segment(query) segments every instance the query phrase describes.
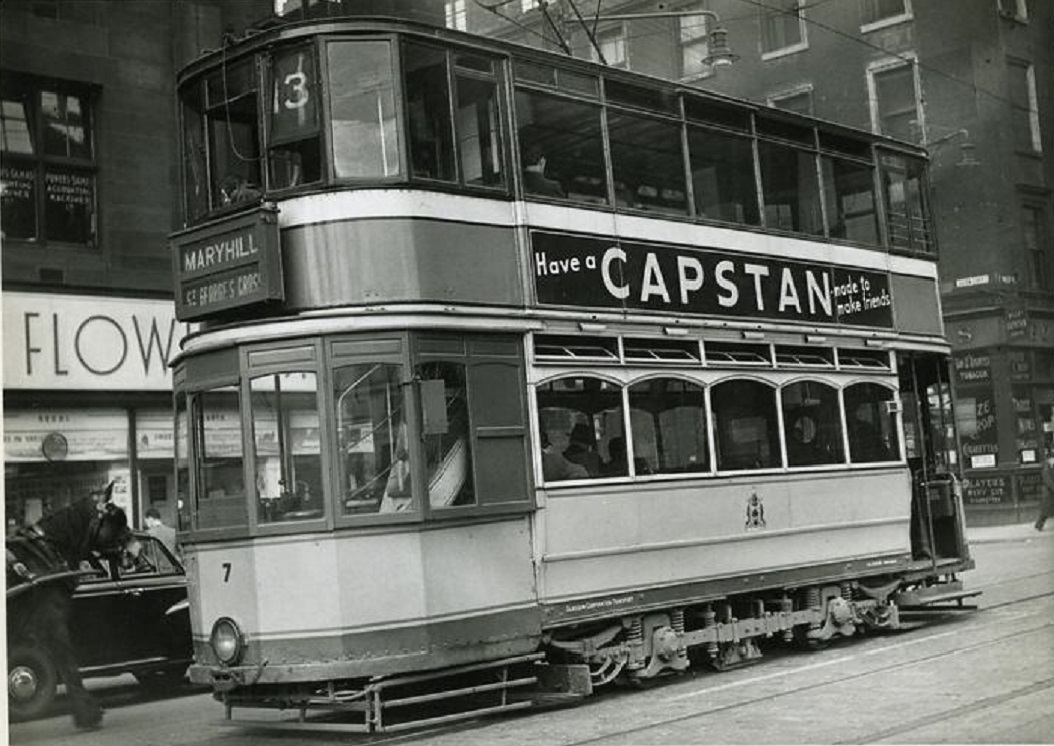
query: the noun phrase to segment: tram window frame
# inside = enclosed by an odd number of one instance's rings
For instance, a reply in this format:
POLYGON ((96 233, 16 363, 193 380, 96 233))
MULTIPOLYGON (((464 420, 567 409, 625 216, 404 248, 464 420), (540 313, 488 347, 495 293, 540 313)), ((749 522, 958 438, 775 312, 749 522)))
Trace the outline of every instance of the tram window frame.
POLYGON ((240 210, 260 202, 263 194, 262 161, 265 146, 259 99, 261 94, 260 65, 258 57, 253 53, 233 61, 224 63, 219 70, 203 76, 200 82, 204 92, 203 113, 211 209, 215 211, 240 210), (232 106, 237 108, 238 123, 246 129, 239 137, 249 140, 238 144, 232 124, 232 106), (213 125, 218 125, 222 131, 222 137, 217 138, 213 125), (233 81, 244 86, 231 91, 233 81), (245 155, 241 150, 242 146, 250 148, 251 152, 245 155), (236 168, 232 163, 245 165, 236 168), (220 140, 223 144, 222 152, 219 145, 220 140), (221 159, 221 152, 227 153, 221 159))
POLYGON ((785 467, 782 419, 782 410, 779 404, 779 387, 774 381, 743 376, 734 376, 714 382, 709 388, 711 405, 710 413, 716 461, 714 466, 717 474, 780 470, 785 467), (729 462, 733 451, 746 451, 742 448, 727 448, 729 443, 742 445, 752 441, 764 445, 766 453, 757 451, 755 464, 744 466, 739 465, 743 458, 748 458, 750 454, 734 456, 741 461, 729 462), (725 387, 738 386, 760 387, 749 395, 722 395, 725 387), (750 434, 748 430, 754 431, 759 436, 752 439, 741 436, 750 434), (755 394, 765 390, 767 402, 755 394), (735 417, 737 413, 745 416, 735 417), (767 460, 759 461, 762 456, 767 460))
POLYGON ((282 46, 272 50, 266 58, 266 90, 270 105, 265 107, 264 128, 267 165, 266 171, 268 191, 280 191, 318 184, 324 180, 326 169, 321 122, 327 111, 323 103, 323 69, 319 62, 319 45, 314 39, 303 43, 282 46), (285 74, 281 81, 277 78, 280 58, 294 54, 302 55, 297 70, 285 74), (281 112, 287 110, 297 111, 297 121, 287 132, 276 134, 281 112), (289 93, 279 109, 279 86, 288 86, 289 93), (279 167, 288 169, 289 177, 281 181, 277 176, 279 167), (301 112, 306 109, 310 119, 301 124, 301 112), (305 74, 303 67, 305 58, 310 62, 310 68, 305 74), (278 159, 277 152, 288 152, 278 159))
POLYGON ((779 401, 783 426, 782 435, 786 452, 786 461, 788 469, 837 466, 846 465, 846 448, 843 421, 843 404, 838 387, 819 379, 807 378, 787 382, 780 386, 779 401), (799 397, 795 402, 791 397, 799 397))
POLYGON ((851 465, 868 465, 901 462, 901 433, 902 429, 898 393, 894 384, 871 380, 850 382, 841 389, 846 425, 846 436, 849 448, 849 460, 851 465), (875 456, 878 448, 884 449, 886 457, 875 456), (880 392, 886 396, 880 399, 870 394, 880 392), (881 418, 880 422, 867 421, 867 418, 881 418), (859 416, 864 408, 866 417, 859 416), (858 400, 857 392, 862 392, 858 400))
POLYGON ((687 128, 689 165, 694 202, 694 213, 697 219, 750 226, 761 226, 760 198, 756 170, 756 155, 753 138, 747 133, 730 132, 690 123, 687 128))
POLYGON ((608 105, 605 125, 610 156, 616 208, 635 210, 659 214, 665 217, 690 217, 689 193, 685 172, 684 126, 682 120, 613 107, 608 105))
MULTIPOLYGON (((250 522, 248 502, 248 487, 244 455, 245 441, 244 406, 239 382, 234 379, 226 382, 204 382, 189 393, 192 465, 195 473, 191 525, 194 532, 211 535, 242 535, 249 532, 250 522), (217 393, 229 395, 235 405, 233 419, 237 420, 237 442, 239 450, 235 456, 209 457, 208 452, 207 429, 204 423, 210 418, 203 402, 206 396, 217 393), (222 494, 210 494, 219 490, 210 489, 212 484, 208 479, 210 458, 220 458, 239 462, 238 467, 221 463, 216 467, 226 467, 227 471, 241 478, 241 492, 227 497, 225 485, 222 494), (203 500, 228 500, 224 505, 209 505, 216 508, 217 515, 233 518, 230 522, 211 522, 202 526, 203 500)), ((217 433, 214 426, 211 432, 217 433)))
POLYGON ((882 244, 877 190, 875 186, 875 169, 873 163, 830 153, 821 153, 819 160, 828 236, 835 239, 870 246, 878 246, 882 244), (851 184, 863 185, 864 189, 851 190, 851 184), (860 202, 860 195, 866 195, 867 200, 860 202))
POLYGON ((575 372, 555 375, 535 384, 533 391, 538 418, 540 442, 552 444, 552 453, 561 454, 563 460, 583 469, 569 468, 557 459, 546 459, 546 454, 542 454, 541 484, 548 486, 563 482, 576 483, 600 480, 616 475, 603 475, 604 463, 612 461, 610 449, 613 439, 621 437, 627 448, 633 448, 627 434, 626 388, 622 382, 607 376, 575 372), (560 474, 558 478, 547 476, 546 471, 551 466, 557 469, 549 474, 560 474), (585 470, 585 475, 573 473, 585 470), (563 383, 565 388, 557 389, 563 383))
POLYGON ((816 149, 786 142, 758 137, 757 144, 758 172, 760 176, 763 227, 768 231, 784 232, 813 236, 826 235, 822 188, 816 149), (803 177, 806 185, 811 185, 808 191, 802 191, 803 177))
POLYGON ((891 251, 917 255, 936 260, 937 254, 932 213, 928 198, 928 171, 926 159, 905 153, 877 148, 877 168, 880 186, 878 191, 882 213, 881 225, 884 232, 884 245, 891 251))
MULTIPOLYGON (((712 473, 710 441, 712 436, 707 388, 702 382, 680 375, 651 375, 631 382, 625 386, 631 433, 631 443, 627 443, 627 448, 631 447, 633 455, 631 476, 654 475, 707 475, 712 473), (646 421, 642 416, 649 412, 648 408, 633 405, 635 401, 654 396, 654 391, 643 391, 644 387, 651 389, 660 386, 682 386, 683 390, 671 396, 665 389, 658 398, 659 408, 652 411, 651 421, 646 421), (688 438, 667 439, 664 434, 672 430, 695 431, 694 448, 685 449, 677 447, 689 442, 688 438), (683 427, 685 416, 690 417, 695 409, 695 424, 688 428, 683 427), (645 431, 645 424, 650 425, 650 438, 645 431), (672 442, 674 447, 667 447, 666 442, 672 442)), ((608 442, 609 458, 613 458, 613 442, 608 442)))

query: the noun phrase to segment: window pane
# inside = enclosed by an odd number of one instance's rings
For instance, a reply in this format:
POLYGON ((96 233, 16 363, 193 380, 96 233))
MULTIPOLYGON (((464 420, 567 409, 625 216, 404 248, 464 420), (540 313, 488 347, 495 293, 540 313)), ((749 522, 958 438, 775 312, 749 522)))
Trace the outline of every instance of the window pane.
POLYGON ((885 19, 903 15, 907 12, 905 4, 907 0, 864 0, 863 5, 863 24, 866 25, 885 19))
POLYGON ((753 148, 750 139, 698 128, 689 127, 689 145, 696 212, 699 217, 750 225, 759 225, 760 221, 754 167, 753 148))
POLYGON ((684 178, 684 166, 680 125, 674 123, 616 112, 609 109, 608 126, 617 205, 671 214, 687 215, 687 201, 684 178))
POLYGON ((329 73, 334 167, 337 177, 380 177, 397 175, 401 171, 390 48, 387 42, 338 42, 328 44, 329 73))
POLYGON ((882 182, 887 209, 887 226, 891 246, 925 252, 932 252, 929 218, 923 198, 923 162, 897 156, 883 155, 881 161, 883 165, 882 182))
POLYGON ((476 504, 476 499, 473 480, 465 366, 453 363, 436 362, 420 365, 416 371, 421 384, 423 410, 427 411, 426 394, 430 382, 439 384, 435 391, 442 393, 445 421, 431 428, 442 432, 423 432, 423 447, 429 487, 429 504, 434 508, 476 504))
POLYGON ((531 92, 517 91, 516 100, 519 145, 524 169, 524 189, 529 194, 568 198, 595 203, 608 203, 599 107, 531 92))
POLYGON ((894 392, 889 388, 872 383, 858 383, 847 387, 844 393, 845 409, 851 462, 856 463, 866 463, 890 461, 899 459, 899 443, 896 418, 888 404, 894 401, 894 392))
POLYGON ((801 26, 799 18, 800 10, 798 0, 775 0, 768 4, 772 9, 763 11, 762 24, 762 53, 775 51, 802 43, 801 26))
POLYGON ((269 156, 269 177, 271 188, 284 188, 321 180, 321 161, 318 134, 318 90, 313 51, 311 47, 301 47, 276 54, 272 62, 272 82, 269 137, 271 145, 269 156))
POLYGON ((92 155, 88 115, 87 100, 82 97, 45 89, 41 91, 41 112, 42 116, 44 153, 48 155, 77 158, 90 159, 92 155))
POLYGON ((609 474, 619 473, 618 456, 611 453, 612 441, 617 449, 625 450, 621 388, 615 384, 590 377, 573 377, 560 379, 537 387, 537 397, 543 447, 543 474, 546 482, 604 476, 605 460, 609 474))
POLYGON ((94 235, 95 179, 94 174, 56 167, 46 167, 45 172, 45 234, 47 239, 51 240, 82 244, 94 244, 94 235))
POLYGON ((405 83, 408 110, 412 173, 414 176, 451 181, 455 180, 453 136, 450 118, 450 103, 445 50, 416 44, 406 44, 404 57, 405 83))
POLYGON ((319 415, 317 405, 317 382, 315 373, 281 373, 255 378, 250 383, 255 463, 255 486, 258 503, 258 523, 265 523, 311 519, 323 516, 324 498, 321 459, 319 415))
POLYGON ((208 106, 207 114, 213 207, 256 201, 261 196, 260 155, 260 139, 254 66, 247 62, 210 77, 207 82, 208 106))
POLYGON ((877 100, 878 122, 878 131, 884 135, 909 141, 917 141, 921 135, 914 78, 914 69, 912 65, 905 65, 874 74, 875 93, 877 100))
POLYGON ((837 391, 833 387, 814 381, 804 381, 784 387, 781 393, 788 466, 805 466, 844 463, 844 456, 840 412, 837 391))
MULTIPOLYGON (((631 411, 635 474, 709 471, 707 425, 704 391, 698 384, 674 378, 662 378, 639 383, 629 387, 629 403, 631 411)), ((617 451, 613 439, 609 446, 614 456, 617 451)))
POLYGON ((830 236, 871 244, 878 243, 878 228, 872 168, 868 165, 822 155, 821 162, 830 236))
POLYGON ((187 221, 193 221, 209 211, 209 180, 207 170, 207 156, 205 140, 205 125, 202 95, 202 85, 198 82, 182 90, 183 118, 183 144, 185 207, 187 221))
POLYGON ((37 209, 36 170, 31 166, 5 160, 0 169, 0 228, 3 238, 36 239, 36 223, 37 209))
POLYGON ((814 154, 775 143, 760 140, 758 144, 765 211, 765 225, 770 228, 813 234, 822 234, 823 230, 820 207, 818 182, 814 154))
POLYGON ((493 186, 502 186, 504 182, 501 163, 502 157, 496 83, 491 80, 484 80, 458 75, 457 82, 458 95, 456 119, 458 146, 462 177, 465 183, 493 186))
POLYGON ((401 369, 399 365, 379 363, 362 363, 338 368, 334 372, 334 395, 338 444, 340 485, 345 514, 355 514, 412 510, 412 490, 401 369))
POLYGON ((201 479, 200 490, 196 500, 197 528, 202 529, 247 525, 246 492, 243 473, 241 421, 237 386, 226 386, 197 394, 193 411, 201 479))
POLYGON ((775 388, 761 382, 744 380, 732 380, 713 386, 711 397, 715 431, 718 470, 727 471, 761 469, 781 466, 781 462, 775 388))
POLYGON ((190 482, 191 476, 189 454, 189 414, 187 408, 187 397, 181 393, 175 397, 174 467, 175 466, 177 523, 178 530, 186 530, 190 529, 189 516, 189 508, 190 482))
POLYGON ((34 149, 28 114, 30 104, 13 96, 9 96, 5 94, 0 103, 0 148, 6 153, 34 154, 34 149))

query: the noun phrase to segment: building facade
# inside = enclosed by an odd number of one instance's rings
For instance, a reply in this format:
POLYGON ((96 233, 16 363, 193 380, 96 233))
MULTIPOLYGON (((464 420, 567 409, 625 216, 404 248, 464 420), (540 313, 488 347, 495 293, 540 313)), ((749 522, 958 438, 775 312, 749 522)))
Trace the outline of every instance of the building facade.
POLYGON ((1054 3, 1037 0, 857 0, 810 4, 787 0, 691 0, 665 3, 582 0, 519 0, 487 10, 474 2, 448 1, 447 24, 556 49, 753 100, 760 104, 804 113, 928 145, 932 160, 930 194, 939 242, 944 318, 954 353, 957 420, 969 518, 975 524, 1031 519, 1040 493, 1039 466, 1045 449, 1054 449, 1054 119, 1054 3), (731 67, 712 63, 715 46, 725 39, 738 58, 731 67))
POLYGON ((186 330, 175 321, 167 235, 178 226, 179 180, 174 93, 176 70, 207 48, 218 48, 223 37, 270 13, 270 2, 215 1, 125 2, 118 0, 5 0, 0 7, 0 158, 3 297, 4 465, 5 512, 9 531, 114 480, 115 497, 138 527, 146 510, 154 506, 173 526, 178 498, 173 482, 173 427, 169 362, 186 330))

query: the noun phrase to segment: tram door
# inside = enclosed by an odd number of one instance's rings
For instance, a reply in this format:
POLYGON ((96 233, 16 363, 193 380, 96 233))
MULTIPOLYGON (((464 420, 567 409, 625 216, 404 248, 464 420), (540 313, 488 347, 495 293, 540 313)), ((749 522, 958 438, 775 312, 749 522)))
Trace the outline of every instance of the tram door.
POLYGON ((907 461, 912 475, 913 493, 911 523, 912 554, 915 559, 937 561, 943 558, 965 557, 963 530, 961 486, 948 357, 930 353, 902 353, 898 362, 907 461))

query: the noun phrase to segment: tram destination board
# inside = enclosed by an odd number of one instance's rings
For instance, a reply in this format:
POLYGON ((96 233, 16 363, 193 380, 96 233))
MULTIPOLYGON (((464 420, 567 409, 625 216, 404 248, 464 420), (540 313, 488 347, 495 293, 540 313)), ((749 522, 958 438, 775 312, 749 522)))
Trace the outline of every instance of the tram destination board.
POLYGON ((683 313, 842 324, 882 328, 893 327, 893 302, 888 275, 884 272, 734 253, 723 250, 647 244, 533 231, 532 238, 534 280, 540 304, 669 311, 683 313))
POLYGON ((268 207, 262 207, 218 223, 213 223, 172 235, 171 240, 175 275, 177 279, 176 316, 180 321, 190 321, 271 300, 281 300, 284 296, 279 236, 276 211, 268 207))

